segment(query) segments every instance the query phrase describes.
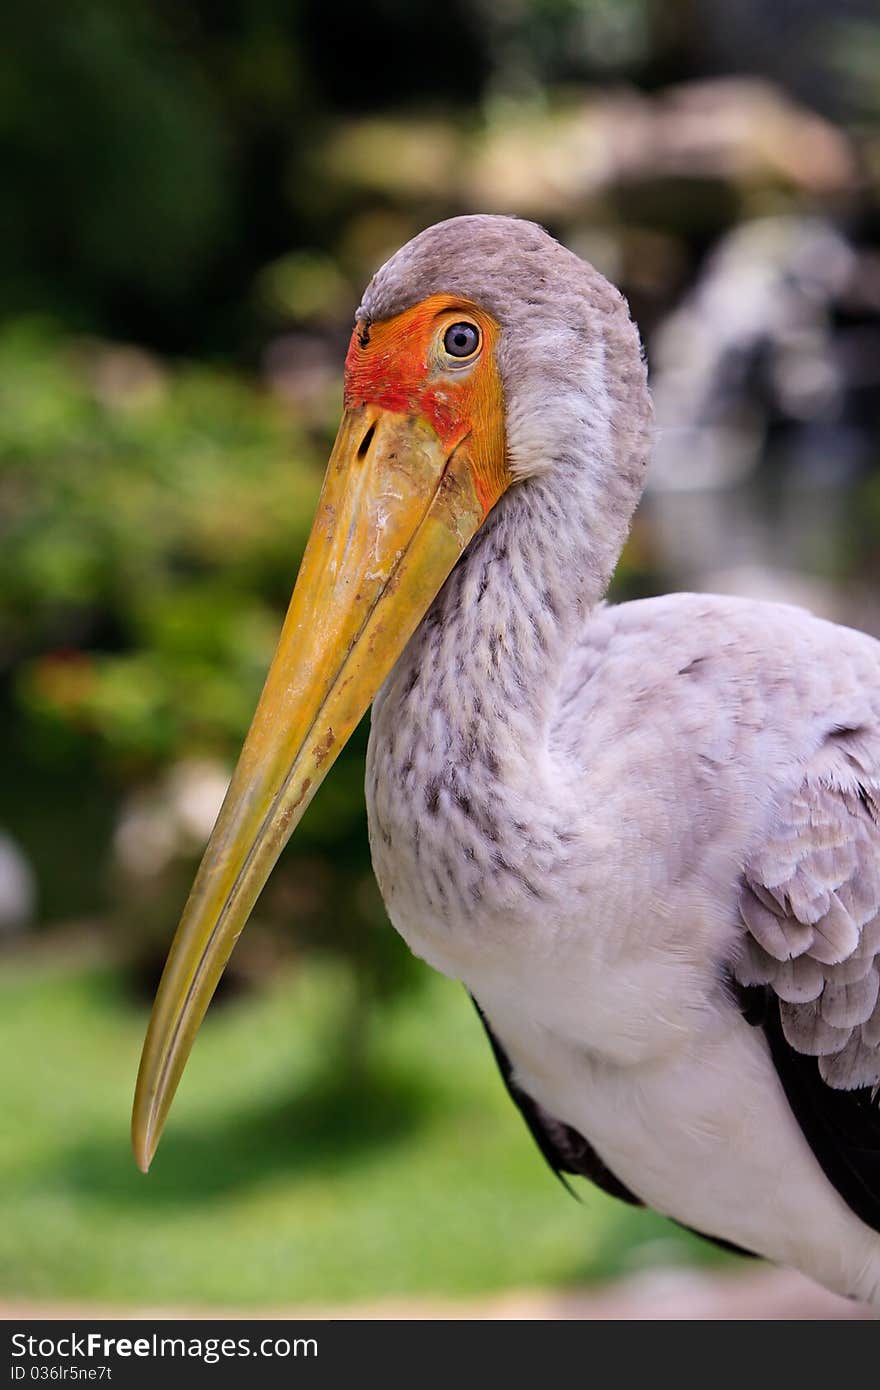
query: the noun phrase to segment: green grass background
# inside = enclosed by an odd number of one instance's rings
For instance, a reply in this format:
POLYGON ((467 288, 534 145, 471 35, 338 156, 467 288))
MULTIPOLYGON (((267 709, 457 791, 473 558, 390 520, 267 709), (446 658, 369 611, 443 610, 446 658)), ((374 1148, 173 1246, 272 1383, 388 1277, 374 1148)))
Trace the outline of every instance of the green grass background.
POLYGON ((130 1155, 127 1129, 131 1092, 146 1015, 132 1005, 117 973, 91 966, 24 958, 6 965, 0 985, 0 1089, 5 1101, 0 1139, 0 1294, 39 1299, 95 1299, 107 1304, 275 1306, 410 1294, 472 1294, 514 1286, 562 1286, 647 1265, 718 1258, 712 1249, 649 1213, 634 1211, 583 1185, 583 1204, 573 1202, 546 1168, 501 1085, 473 1010, 460 987, 438 977, 374 1014, 358 1065, 343 1064, 339 1038, 349 980, 344 967, 317 965, 279 975, 268 990, 214 1008, 204 1027, 150 1176, 138 1174, 130 1155))

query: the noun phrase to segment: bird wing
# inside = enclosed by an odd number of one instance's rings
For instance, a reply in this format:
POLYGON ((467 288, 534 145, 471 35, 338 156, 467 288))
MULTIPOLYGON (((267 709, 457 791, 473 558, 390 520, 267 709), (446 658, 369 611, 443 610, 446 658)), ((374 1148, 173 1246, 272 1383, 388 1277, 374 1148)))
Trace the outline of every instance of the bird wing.
POLYGON ((746 1017, 764 1027, 773 1059, 793 1112, 828 1178, 859 1217, 880 1231, 880 876, 880 736, 871 729, 835 728, 806 768, 799 789, 787 798, 772 830, 746 866, 738 905, 745 931, 744 948, 734 970, 735 980, 744 988, 746 1017))

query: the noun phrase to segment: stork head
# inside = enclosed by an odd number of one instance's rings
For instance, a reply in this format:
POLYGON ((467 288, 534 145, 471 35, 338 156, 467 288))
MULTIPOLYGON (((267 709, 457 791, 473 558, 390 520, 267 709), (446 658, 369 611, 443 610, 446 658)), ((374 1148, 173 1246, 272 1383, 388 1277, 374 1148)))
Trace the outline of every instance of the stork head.
POLYGON ((195 1036, 228 958, 276 859, 318 787, 467 545, 505 495, 557 471, 593 501, 618 547, 641 483, 649 409, 638 339, 622 297, 600 275, 534 224, 505 217, 459 217, 427 229, 396 253, 373 278, 359 307, 345 365, 345 408, 287 617, 254 719, 171 948, 152 1013, 137 1083, 132 1132, 137 1161, 148 1168, 195 1036))

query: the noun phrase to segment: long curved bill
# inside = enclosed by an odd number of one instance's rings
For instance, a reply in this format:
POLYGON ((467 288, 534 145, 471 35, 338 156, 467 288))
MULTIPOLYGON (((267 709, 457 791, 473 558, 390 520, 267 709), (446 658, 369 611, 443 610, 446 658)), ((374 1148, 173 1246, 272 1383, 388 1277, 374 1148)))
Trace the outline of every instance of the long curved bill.
POLYGON ((365 405, 345 413, 333 450, 313 527, 274 659, 236 770, 180 922, 158 990, 144 1046, 134 1100, 132 1135, 135 1158, 144 1172, 149 1167, 194 1039, 230 954, 281 851, 317 789, 484 516, 468 461, 468 438, 449 451, 426 420, 365 405))

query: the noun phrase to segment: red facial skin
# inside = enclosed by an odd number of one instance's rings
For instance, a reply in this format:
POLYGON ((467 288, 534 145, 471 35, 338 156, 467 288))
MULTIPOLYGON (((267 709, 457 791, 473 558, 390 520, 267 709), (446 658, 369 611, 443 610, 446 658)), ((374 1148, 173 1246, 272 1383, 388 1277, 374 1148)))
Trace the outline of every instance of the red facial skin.
POLYGON ((493 351, 499 330, 493 318, 475 304, 449 295, 437 294, 390 320, 365 327, 359 324, 353 332, 345 364, 344 398, 346 409, 371 404, 393 413, 418 416, 429 422, 449 455, 468 437, 475 487, 486 515, 510 482, 505 459, 503 391, 493 351), (451 363, 442 350, 442 340, 448 326, 463 319, 480 327, 482 349, 464 364, 451 363))

